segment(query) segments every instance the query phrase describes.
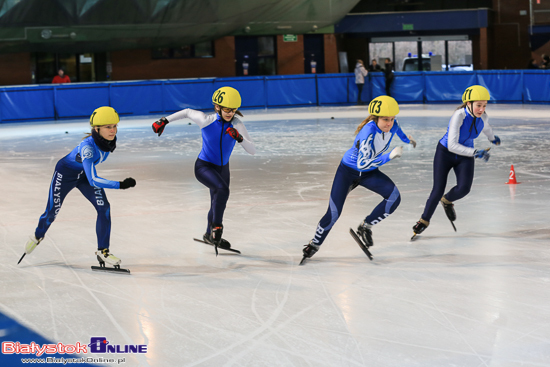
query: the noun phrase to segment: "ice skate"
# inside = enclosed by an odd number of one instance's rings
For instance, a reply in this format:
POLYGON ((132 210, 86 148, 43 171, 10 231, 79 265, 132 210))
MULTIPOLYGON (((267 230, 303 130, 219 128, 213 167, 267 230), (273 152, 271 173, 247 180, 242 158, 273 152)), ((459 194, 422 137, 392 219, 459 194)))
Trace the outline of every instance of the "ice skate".
POLYGON ((457 218, 456 213, 454 209, 454 204, 448 200, 447 200, 444 195, 441 200, 441 203, 447 216, 451 223, 455 232, 456 232, 456 226, 455 228, 454 222, 457 218))
POLYGON ((130 274, 130 270, 120 268, 121 260, 117 257, 110 253, 109 248, 101 249, 95 252, 100 266, 91 266, 92 270, 106 271, 110 271, 126 273, 130 274), (109 265, 113 265, 113 267, 106 267, 104 263, 108 263, 109 265))
MULTIPOLYGON (((218 245, 217 246, 218 248, 227 250, 231 248, 231 244, 226 240, 222 238, 221 239, 218 245)), ((214 240, 212 235, 208 233, 205 233, 203 236, 203 241, 210 244, 214 245, 214 240)))
POLYGON ((313 243, 313 241, 310 241, 309 244, 304 247, 303 252, 303 257, 299 265, 303 265, 305 261, 306 258, 310 258, 319 250, 320 246, 313 243))
POLYGON ((369 250, 369 247, 373 245, 372 235, 372 231, 370 228, 373 226, 363 222, 359 226, 357 232, 350 228, 350 234, 370 260, 372 260, 373 256, 369 250))
POLYGON ((368 247, 373 246, 372 232, 371 227, 372 229, 372 225, 362 222, 358 227, 357 232, 356 232, 359 237, 363 241, 364 245, 368 247))
POLYGON ((217 257, 218 253, 218 248, 224 250, 234 252, 239 254, 242 253, 238 250, 231 248, 231 244, 226 240, 221 237, 223 232, 223 225, 212 225, 210 233, 205 233, 202 240, 194 238, 195 241, 214 246, 217 257))
POLYGON ((421 218, 412 228, 414 233, 412 237, 411 236, 411 241, 413 241, 417 235, 422 233, 429 225, 429 222, 421 218))
POLYGON ((18 262, 18 264, 22 261, 26 254, 30 254, 38 245, 43 239, 44 238, 37 239, 34 235, 30 237, 26 244, 24 253, 18 262))

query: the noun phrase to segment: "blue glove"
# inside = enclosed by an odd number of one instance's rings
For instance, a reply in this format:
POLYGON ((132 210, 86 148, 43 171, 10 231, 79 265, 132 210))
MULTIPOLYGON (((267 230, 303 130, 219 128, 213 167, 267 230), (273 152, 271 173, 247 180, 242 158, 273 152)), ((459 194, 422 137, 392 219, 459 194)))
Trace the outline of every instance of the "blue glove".
POLYGON ((499 137, 495 135, 494 136, 495 139, 490 143, 492 143, 498 146, 499 144, 500 146, 501 141, 499 137))
POLYGON ((489 160, 490 156, 490 155, 488 152, 489 149, 486 149, 482 150, 477 150, 475 151, 474 156, 475 158, 479 158, 486 162, 489 160))

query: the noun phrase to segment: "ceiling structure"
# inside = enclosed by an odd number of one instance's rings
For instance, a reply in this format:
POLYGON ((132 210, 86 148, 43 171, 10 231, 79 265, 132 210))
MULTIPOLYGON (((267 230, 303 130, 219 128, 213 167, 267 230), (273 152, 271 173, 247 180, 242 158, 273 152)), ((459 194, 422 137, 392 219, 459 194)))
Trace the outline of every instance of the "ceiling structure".
POLYGON ((318 31, 339 21, 357 4, 358 0, 161 0, 0 0, 0 53, 29 52, 61 52, 82 53, 137 48, 168 47, 186 45, 212 40, 229 35, 252 35, 301 34, 318 31))

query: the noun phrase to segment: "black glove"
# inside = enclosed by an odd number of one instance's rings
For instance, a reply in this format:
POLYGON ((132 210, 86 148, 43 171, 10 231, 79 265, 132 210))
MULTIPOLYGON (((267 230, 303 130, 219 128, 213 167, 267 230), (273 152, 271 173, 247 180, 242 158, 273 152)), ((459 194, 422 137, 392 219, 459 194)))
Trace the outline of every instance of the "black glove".
POLYGON ((159 138, 160 137, 165 127, 169 122, 165 117, 162 117, 161 119, 157 121, 152 124, 152 128, 155 133, 158 133, 159 138))
POLYGON ((136 183, 135 179, 131 178, 126 178, 124 181, 120 182, 120 189, 127 189, 135 186, 136 184, 136 183))

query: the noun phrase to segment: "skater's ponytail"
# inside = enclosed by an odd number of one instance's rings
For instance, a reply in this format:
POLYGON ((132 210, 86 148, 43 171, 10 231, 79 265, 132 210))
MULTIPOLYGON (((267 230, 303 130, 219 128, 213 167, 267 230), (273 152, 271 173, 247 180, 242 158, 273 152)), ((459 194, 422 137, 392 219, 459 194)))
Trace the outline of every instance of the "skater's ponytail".
POLYGON ((463 104, 456 108, 456 110, 458 110, 462 109, 466 107, 468 102, 464 102, 463 104))
POLYGON ((93 135, 92 134, 90 131, 89 133, 85 133, 84 137, 81 139, 84 140, 89 137, 93 135))
POLYGON ((375 121, 377 124, 378 120, 378 116, 370 115, 367 118, 360 123, 355 132, 354 135, 357 135, 366 124, 371 121, 375 121))

